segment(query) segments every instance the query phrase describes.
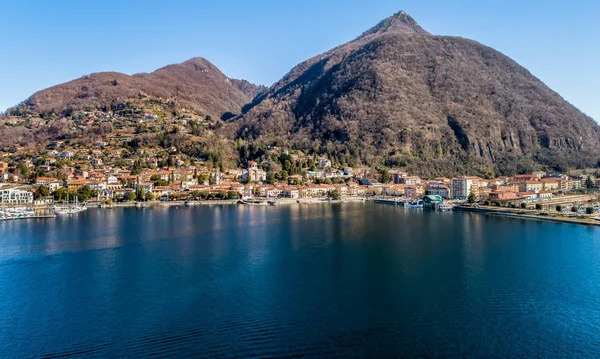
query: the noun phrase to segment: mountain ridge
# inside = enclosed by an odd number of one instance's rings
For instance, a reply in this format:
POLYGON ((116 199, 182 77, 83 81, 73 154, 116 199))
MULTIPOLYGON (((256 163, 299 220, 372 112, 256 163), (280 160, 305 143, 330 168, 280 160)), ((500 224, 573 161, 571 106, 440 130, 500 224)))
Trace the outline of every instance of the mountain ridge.
MULTIPOLYGON (((424 176, 432 176, 469 173, 489 176, 525 172, 544 167, 560 169, 597 166, 600 159, 600 126, 564 99, 518 63, 495 49, 462 37, 433 35, 425 30, 406 12, 401 11, 381 21, 354 39, 296 65, 276 83, 267 88, 227 77, 208 60, 198 57, 160 68, 152 72, 129 75, 112 72, 95 73, 36 93, 17 108, 17 113, 39 113, 42 118, 59 117, 72 110, 127 108, 129 112, 120 111, 119 116, 130 113, 143 118, 145 108, 160 104, 172 123, 166 127, 172 129, 179 123, 219 117, 226 122, 206 122, 201 126, 196 123, 189 130, 197 135, 199 128, 210 129, 211 143, 229 156, 229 162, 243 164, 262 155, 264 151, 236 152, 240 146, 244 148, 286 147, 294 150, 328 156, 338 166, 400 167, 424 176)), ((190 153, 204 153, 211 148, 205 143, 201 152, 187 146, 190 153)), ((155 143, 146 132, 143 143, 155 143)), ((151 128, 164 131, 165 126, 158 123, 151 128)), ((31 138, 23 131, 21 143, 31 138)), ((161 138, 160 143, 172 143, 161 138)))
POLYGON ((70 108, 79 109, 97 109, 115 102, 122 102, 134 99, 141 93, 147 94, 153 97, 180 102, 182 106, 200 114, 210 115, 218 117, 227 112, 238 113, 243 105, 249 102, 263 87, 252 84, 247 81, 228 78, 214 65, 202 57, 196 57, 180 63, 167 65, 149 73, 139 73, 131 75, 111 71, 94 73, 36 92, 20 105, 22 111, 41 112, 53 111, 60 113, 70 108))
POLYGON ((520 65, 500 52, 475 41, 458 37, 431 35, 403 11, 382 21, 356 39, 299 64, 274 85, 238 119, 238 136, 251 140, 291 143, 300 149, 318 148, 343 162, 349 157, 359 157, 358 164, 399 166, 408 166, 417 173, 432 174, 458 172, 465 167, 474 172, 506 173, 542 165, 559 166, 589 166, 597 164, 600 151, 600 128, 592 119, 582 113, 520 65), (423 163, 428 163, 432 170, 423 169, 423 163), (515 163, 522 165, 520 169, 515 168, 515 163))

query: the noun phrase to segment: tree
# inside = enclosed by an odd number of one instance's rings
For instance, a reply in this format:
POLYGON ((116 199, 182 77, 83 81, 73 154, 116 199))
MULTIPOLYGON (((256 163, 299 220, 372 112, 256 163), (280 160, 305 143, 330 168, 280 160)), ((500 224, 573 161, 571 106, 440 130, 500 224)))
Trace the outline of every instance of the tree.
POLYGON ((467 200, 469 204, 474 204, 476 201, 476 196, 474 191, 472 189, 469 195, 467 200))
POLYGON ((92 196, 93 192, 90 186, 88 185, 83 185, 77 192, 77 197, 78 197, 80 201, 88 201, 92 196))
POLYGON ((275 183, 275 177, 273 172, 269 171, 266 174, 266 182, 271 185, 275 183))
POLYGON ((392 177, 387 168, 384 168, 379 171, 381 175, 381 183, 387 183, 391 182, 392 178, 392 177))
POLYGON ((587 207, 586 210, 586 214, 590 215, 594 213, 595 212, 594 207, 587 207))
POLYGON ((202 173, 196 178, 198 178, 198 182, 199 184, 203 184, 207 182, 209 179, 209 174, 207 173, 202 173))
POLYGON ((284 170, 282 170, 279 174, 280 179, 283 181, 287 181, 287 180, 289 176, 288 171, 284 170))
POLYGON ((527 204, 524 202, 523 201, 520 205, 520 206, 522 209, 526 209, 527 208, 527 204))
POLYGON ((538 203, 535 205, 536 210, 542 210, 543 208, 542 204, 538 203))
POLYGON ((328 194, 330 199, 333 200, 340 200, 341 198, 341 193, 339 189, 335 189, 335 190, 329 192, 328 194))
POLYGON ((54 199, 57 201, 61 201, 66 198, 67 194, 67 192, 66 188, 62 187, 61 187, 54 191, 54 199))
POLYGON ((585 187, 589 189, 595 188, 595 185, 594 181, 591 176, 588 176, 585 181, 585 187))
POLYGON ((152 175, 150 178, 150 180, 153 184, 155 186, 167 186, 168 184, 168 182, 164 180, 161 179, 159 175, 152 175))
POLYGON ((128 191, 125 195, 124 197, 125 201, 132 201, 136 199, 136 193, 132 191, 128 191))
POLYGON ((147 191, 145 195, 145 199, 146 201, 150 201, 154 200, 154 196, 152 192, 151 191, 147 191))
POLYGON ((230 199, 238 199, 239 197, 239 193, 234 191, 228 191, 227 194, 227 198, 230 199))
POLYGON ((200 198, 200 194, 201 192, 197 190, 195 190, 190 192, 190 195, 192 199, 196 199, 196 200, 200 198))
POLYGON ((27 177, 29 174, 29 168, 23 163, 18 163, 16 166, 16 167, 21 175, 24 177, 27 177))
POLYGON ((43 185, 40 185, 36 190, 34 193, 34 197, 37 199, 41 199, 46 197, 50 195, 50 190, 49 192, 48 188, 43 185))
POLYGON ((571 212, 575 213, 578 212, 578 208, 574 206, 572 207, 571 208, 571 212))
POLYGON ((144 201, 146 198, 146 190, 142 189, 140 189, 136 191, 136 200, 139 201, 144 201))
POLYGON ((562 212, 562 208, 563 209, 561 205, 557 205, 556 207, 556 211, 558 212, 562 212))

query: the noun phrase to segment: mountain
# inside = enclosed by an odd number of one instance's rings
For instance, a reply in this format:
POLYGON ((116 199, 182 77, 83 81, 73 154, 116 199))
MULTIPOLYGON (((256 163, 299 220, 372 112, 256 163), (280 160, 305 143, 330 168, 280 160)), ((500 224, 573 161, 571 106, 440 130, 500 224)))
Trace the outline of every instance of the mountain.
POLYGON ((381 22, 352 41, 301 63, 244 109, 244 114, 233 123, 237 136, 247 140, 271 144, 284 143, 297 149, 327 154, 341 165, 376 165, 399 166, 427 176, 473 173, 489 175, 529 171, 543 166, 556 168, 596 166, 600 157, 600 129, 598 124, 567 102, 524 68, 500 52, 474 41, 458 37, 432 35, 420 27, 414 19, 403 11, 381 22))
POLYGON ((137 101, 141 96, 175 103, 179 107, 200 114, 219 117, 226 112, 239 113, 243 105, 251 101, 263 88, 242 80, 229 79, 215 66, 203 58, 194 58, 180 64, 169 65, 150 73, 136 74, 131 76, 114 72, 104 72, 96 73, 40 91, 22 103, 19 109, 23 112, 45 113, 50 111, 57 113, 74 110, 79 111, 97 110, 128 101, 137 101))

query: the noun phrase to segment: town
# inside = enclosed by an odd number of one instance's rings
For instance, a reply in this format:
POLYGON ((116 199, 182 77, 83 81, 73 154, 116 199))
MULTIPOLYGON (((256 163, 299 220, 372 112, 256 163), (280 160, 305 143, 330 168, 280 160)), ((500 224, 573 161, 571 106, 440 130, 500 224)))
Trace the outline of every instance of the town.
POLYGON ((69 199, 102 205, 158 201, 201 201, 263 199, 319 199, 340 200, 346 198, 387 198, 408 202, 420 199, 437 204, 450 200, 455 203, 468 203, 502 207, 547 209, 571 211, 574 204, 586 203, 597 197, 590 195, 600 184, 593 174, 568 175, 551 171, 541 171, 513 176, 487 179, 475 176, 425 179, 396 169, 335 168, 326 156, 311 156, 282 149, 270 149, 276 163, 248 161, 245 169, 229 169, 215 168, 209 161, 200 159, 193 165, 185 163, 175 156, 169 158, 170 166, 158 167, 158 161, 145 160, 142 168, 140 159, 122 160, 119 150, 107 150, 108 142, 98 142, 86 155, 76 154, 64 148, 64 143, 55 141, 50 144, 48 155, 37 159, 16 162, 0 161, 0 205, 5 206, 49 206, 69 199), (310 164, 299 174, 289 175, 284 169, 301 162, 310 164))

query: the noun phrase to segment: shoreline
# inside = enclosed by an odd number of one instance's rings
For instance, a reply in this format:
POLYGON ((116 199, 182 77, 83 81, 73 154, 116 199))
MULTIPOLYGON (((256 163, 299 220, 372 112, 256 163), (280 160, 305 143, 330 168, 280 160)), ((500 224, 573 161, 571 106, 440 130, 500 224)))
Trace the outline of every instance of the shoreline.
MULTIPOLYGON (((109 210, 113 208, 158 208, 206 206, 238 205, 252 207, 274 207, 286 205, 304 205, 327 204, 356 203, 362 203, 371 202, 377 205, 378 201, 365 197, 350 197, 337 200, 332 200, 325 198, 312 198, 294 199, 286 198, 277 200, 276 204, 272 205, 266 203, 256 204, 247 204, 241 203, 237 200, 193 201, 162 201, 117 203, 107 206, 102 206, 98 203, 93 203, 89 204, 88 209, 100 209, 109 210)), ((600 220, 588 217, 573 218, 558 214, 553 213, 549 214, 542 214, 538 211, 518 209, 487 207, 456 206, 453 211, 474 213, 493 216, 512 218, 518 219, 570 224, 584 225, 596 227, 600 227, 600 220)), ((1 218, 2 221, 7 220, 43 219, 56 218, 56 216, 45 213, 39 213, 34 216, 7 218, 1 218)), ((49 210, 50 206, 36 207, 37 210, 49 210)))
POLYGON ((467 212, 493 216, 531 220, 559 223, 583 225, 598 227, 600 227, 600 221, 590 218, 573 218, 562 216, 558 214, 552 215, 543 215, 538 211, 508 209, 504 209, 479 207, 457 206, 454 211, 467 212))
MULTIPOLYGON (((98 203, 88 203, 88 208, 108 209, 113 208, 127 208, 136 207, 140 208, 157 207, 172 207, 181 206, 192 207, 196 206, 225 205, 263 206, 271 206, 266 203, 253 205, 240 203, 239 200, 216 200, 212 201, 162 201, 138 202, 114 203, 110 205, 101 205, 98 203)), ((326 198, 314 198, 292 199, 288 198, 278 199, 273 206, 297 204, 322 204, 345 203, 362 203, 368 201, 363 197, 351 197, 338 200, 329 200, 326 198)))

